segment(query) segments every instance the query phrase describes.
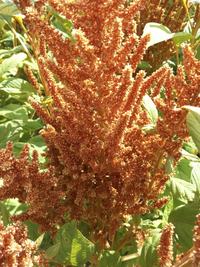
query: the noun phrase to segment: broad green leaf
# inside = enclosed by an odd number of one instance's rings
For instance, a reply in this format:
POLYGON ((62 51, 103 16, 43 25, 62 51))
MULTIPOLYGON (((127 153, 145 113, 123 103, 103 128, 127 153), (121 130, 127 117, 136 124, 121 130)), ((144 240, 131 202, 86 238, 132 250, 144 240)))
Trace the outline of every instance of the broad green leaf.
POLYGON ((175 160, 173 156, 169 155, 168 155, 165 165, 165 173, 168 174, 172 173, 174 166, 174 160, 175 160))
POLYGON ((154 234, 152 230, 151 232, 152 236, 148 237, 145 241, 143 245, 141 254, 140 259, 140 266, 143 267, 153 267, 158 261, 157 252, 157 248, 160 238, 161 235, 160 232, 162 230, 158 229, 154 232, 154 234))
POLYGON ((6 23, 4 23, 6 22, 1 19, 0 20, 0 30, 2 30, 6 23))
POLYGON ((188 153, 188 152, 183 149, 181 150, 182 156, 182 157, 189 161, 198 162, 200 162, 200 158, 197 156, 193 154, 188 153))
POLYGON ((194 186, 195 185, 196 188, 195 193, 195 200, 198 201, 200 196, 200 163, 196 163, 195 167, 192 169, 191 176, 191 182, 194 186))
POLYGON ((16 215, 21 213, 27 210, 27 208, 28 208, 26 204, 20 203, 19 204, 18 199, 6 199, 4 202, 4 204, 11 215, 16 215))
POLYGON ((38 93, 36 89, 28 82, 22 79, 18 78, 13 78, 13 77, 5 80, 1 83, 1 87, 0 89, 5 91, 8 93, 15 99, 22 102, 26 102, 30 96, 37 95, 38 95, 38 93))
MULTIPOLYGON (((15 48, 9 50, 7 49, 0 49, 0 57, 3 58, 5 56, 10 56, 14 54, 19 52, 20 51, 24 51, 24 49, 22 45, 21 45, 14 47, 15 48)), ((26 46, 29 50, 33 48, 30 46, 31 45, 25 44, 26 46)))
POLYGON ((11 0, 3 0, 5 1, 0 0, 0 14, 12 16, 21 14, 19 10, 11 0))
POLYGON ((197 147, 199 152, 200 152, 200 109, 199 107, 185 106, 183 107, 189 110, 189 113, 187 114, 186 121, 188 129, 189 132, 193 140, 197 147))
POLYGON ((0 68, 0 76, 1 78, 3 74, 11 70, 19 65, 27 56, 25 53, 20 53, 15 55, 14 55, 9 58, 4 60, 1 65, 0 68))
POLYGON ((10 224, 9 218, 10 216, 10 214, 3 202, 0 202, 0 209, 1 219, 3 222, 4 226, 8 226, 6 225, 10 224))
POLYGON ((185 203, 189 203, 187 202, 190 201, 194 200, 194 196, 195 186, 192 184, 181 179, 175 178, 170 177, 170 184, 171 190, 173 197, 174 197, 181 201, 185 203))
POLYGON ((175 172, 174 177, 179 178, 188 182, 190 181, 190 178, 192 169, 191 162, 188 160, 184 158, 181 158, 174 170, 175 170, 175 172))
POLYGON ((58 253, 61 243, 60 241, 59 243, 58 243, 54 245, 53 245, 46 250, 45 253, 45 258, 47 259, 51 259, 55 257, 58 253))
POLYGON ((145 95, 143 98, 142 106, 147 112, 150 117, 153 124, 155 125, 157 121, 158 117, 158 112, 156 107, 154 103, 148 95, 145 95))
POLYGON ((44 125, 41 121, 41 119, 37 118, 39 119, 34 120, 30 119, 28 121, 24 126, 23 124, 23 131, 26 132, 30 132, 38 130, 42 128, 45 124, 44 125))
POLYGON ((26 221, 25 224, 28 228, 28 234, 31 240, 33 241, 37 240, 40 235, 38 231, 39 227, 40 226, 32 222, 28 221, 26 221))
POLYGON ((24 124, 26 121, 27 123, 28 117, 27 110, 23 107, 21 105, 15 104, 10 104, 0 109, 0 115, 12 120, 14 119, 18 120, 22 120, 24 124))
POLYGON ((17 142, 19 139, 22 132, 22 125, 21 121, 15 120, 11 120, 13 121, 8 121, 4 123, 0 124, 0 148, 5 148, 8 141, 17 142))
POLYGON ((189 249, 193 246, 193 240, 192 242, 194 232, 192 231, 195 225, 195 221, 198 219, 196 217, 198 213, 199 215, 200 204, 192 203, 190 203, 185 205, 179 206, 172 210, 169 217, 169 222, 173 223, 175 227, 175 233, 177 234, 178 238, 178 243, 182 246, 188 250, 189 249))
POLYGON ((173 39, 177 46, 178 46, 183 42, 189 39, 195 38, 189 33, 182 32, 176 33, 171 33, 171 31, 166 27, 161 24, 152 22, 146 24, 143 31, 143 35, 150 33, 151 35, 151 39, 149 43, 148 42, 148 47, 160 42, 165 41, 171 39, 173 39))
POLYGON ((119 252, 117 251, 107 250, 103 250, 101 254, 99 264, 98 266, 101 267, 121 267, 121 256, 119 252))
POLYGON ((55 238, 55 243, 57 243, 61 242, 61 245, 58 253, 55 258, 58 263, 66 265, 79 266, 87 262, 93 254, 94 252, 94 244, 93 244, 81 234, 79 230, 77 230, 76 223, 75 219, 72 222, 64 224, 58 231, 55 238))
POLYGON ((34 137, 29 140, 28 143, 32 145, 37 146, 37 147, 42 149, 43 151, 46 147, 46 144, 42 137, 39 135, 38 135, 34 137))
POLYGON ((150 124, 146 125, 140 126, 140 130, 141 129, 146 132, 153 134, 157 134, 157 132, 156 125, 154 124, 150 124))
POLYGON ((164 208, 164 210, 162 220, 162 228, 168 223, 168 219, 170 214, 173 209, 173 198, 171 198, 170 201, 168 201, 164 208))
POLYGON ((138 68, 143 69, 149 69, 153 67, 149 64, 149 63, 145 61, 141 61, 140 64, 137 65, 138 68))

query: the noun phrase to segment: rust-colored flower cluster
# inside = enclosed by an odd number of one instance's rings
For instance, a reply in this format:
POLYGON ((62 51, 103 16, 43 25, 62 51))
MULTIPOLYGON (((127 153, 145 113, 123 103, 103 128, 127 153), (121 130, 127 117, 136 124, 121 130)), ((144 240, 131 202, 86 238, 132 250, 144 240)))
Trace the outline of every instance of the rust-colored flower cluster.
POLYGON ((170 223, 169 223, 162 229, 162 233, 159 244, 157 249, 158 251, 158 255, 159 259, 158 262, 160 266, 165 267, 169 267, 172 265, 173 255, 173 230, 174 226, 170 223))
MULTIPOLYGON (((30 163, 27 144, 19 157, 15 158, 12 151, 12 145, 8 143, 7 148, 0 151, 0 175, 4 183, 0 190, 0 201, 9 198, 16 198, 30 206, 26 212, 12 217, 13 220, 32 221, 40 225, 40 231, 51 231, 53 236, 56 231, 56 226, 64 224, 67 213, 70 219, 85 220, 89 225, 95 241, 101 239, 105 244, 107 235, 111 241, 124 218, 128 215, 148 213, 151 208, 160 208, 167 202, 168 198, 159 199, 158 195, 164 191, 168 177, 165 173, 165 162, 168 155, 173 156, 177 162, 181 155, 179 151, 184 140, 188 135, 185 122, 186 111, 181 109, 181 105, 192 104, 199 106, 198 97, 198 82, 193 81, 192 75, 199 80, 198 65, 188 46, 184 46, 185 70, 191 62, 196 62, 194 66, 196 72, 188 73, 187 80, 184 75, 184 68, 179 66, 177 77, 173 75, 172 70, 165 65, 147 78, 144 70, 133 75, 146 50, 147 44, 150 39, 149 35, 139 38, 136 33, 135 14, 147 4, 148 0, 138 0, 125 7, 124 1, 115 0, 111 1, 97 1, 93 0, 77 1, 60 1, 52 0, 48 1, 49 5, 72 21, 74 28, 73 32, 75 43, 63 38, 62 34, 41 17, 41 12, 28 1, 15 0, 26 17, 25 21, 29 29, 29 35, 38 38, 42 37, 37 56, 40 73, 45 85, 54 102, 48 111, 33 100, 29 100, 42 120, 47 124, 40 133, 47 145, 48 149, 44 155, 50 160, 46 166, 47 170, 41 171, 36 150, 30 163), (156 126, 157 134, 145 133, 140 127, 152 123, 146 111, 142 106, 143 97, 152 90, 151 98, 163 115, 159 117, 156 126), (45 50, 45 44, 47 49, 51 51, 54 59, 49 59, 45 50), (161 99, 159 94, 163 85, 165 97, 161 99), (59 79, 60 83, 56 82, 55 77, 59 79)), ((42 1, 43 5, 48 2, 42 1)))
POLYGON ((27 228, 25 225, 21 226, 19 221, 14 224, 5 228, 2 222, 0 216, 0 266, 4 267, 12 267, 16 266, 25 267, 33 267, 33 261, 37 266, 41 266, 42 263, 44 267, 48 267, 49 265, 48 263, 44 263, 43 256, 43 254, 36 256, 35 256, 37 249, 37 244, 29 239, 27 233, 27 228))

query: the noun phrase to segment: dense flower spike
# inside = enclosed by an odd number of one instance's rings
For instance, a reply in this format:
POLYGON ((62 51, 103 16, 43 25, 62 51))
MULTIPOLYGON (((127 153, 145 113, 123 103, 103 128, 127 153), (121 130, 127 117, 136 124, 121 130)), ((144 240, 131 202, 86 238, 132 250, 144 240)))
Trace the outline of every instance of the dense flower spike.
POLYGON ((158 249, 157 247, 159 260, 158 262, 160 266, 165 267, 169 267, 172 265, 173 255, 173 230, 174 226, 170 223, 163 228, 162 233, 159 244, 158 249))
MULTIPOLYGON (((26 212, 12 217, 13 220, 32 221, 40 225, 40 231, 50 231, 54 237, 58 225, 61 226, 65 221, 65 215, 69 213, 69 219, 84 220, 89 224, 94 240, 104 244, 108 235, 112 241, 116 231, 120 226, 121 222, 129 215, 148 213, 151 208, 160 208, 167 202, 167 198, 159 199, 158 195, 164 191, 168 176, 165 172, 165 161, 169 155, 173 156, 177 162, 181 157, 179 151, 184 139, 189 135, 184 121, 187 111, 181 109, 182 105, 194 103, 193 98, 198 99, 199 63, 195 61, 194 56, 187 45, 184 49, 186 71, 194 62, 194 72, 188 72, 187 80, 184 75, 184 68, 179 67, 176 77, 166 64, 147 78, 144 71, 136 72, 137 64, 141 61, 146 50, 150 36, 137 37, 136 26, 133 19, 140 9, 144 8, 148 1, 144 0, 134 1, 125 7, 124 1, 98 1, 94 0, 78 1, 62 1, 52 0, 48 1, 49 5, 72 21, 73 26, 72 39, 65 39, 62 34, 48 22, 48 16, 44 20, 45 12, 42 17, 43 8, 47 1, 35 2, 35 6, 29 1, 15 0, 22 12, 26 16, 25 21, 28 27, 29 35, 40 40, 38 47, 37 56, 40 74, 48 93, 53 100, 49 110, 30 99, 31 104, 42 119, 47 124, 40 133, 47 145, 48 149, 44 155, 50 160, 45 166, 48 170, 40 171, 40 167, 37 152, 33 152, 32 161, 29 161, 29 149, 27 144, 18 158, 14 157, 11 143, 7 143, 7 148, 0 151, 0 175, 3 180, 3 185, 0 189, 0 201, 9 198, 16 198, 30 206, 26 212), (152 91, 151 99, 163 115, 154 123, 156 134, 148 133, 142 130, 142 126, 152 124, 151 118, 143 105, 143 97, 152 91), (161 99, 159 93, 163 84, 165 97, 161 99), (175 102, 175 90, 181 93, 175 102), (193 74, 197 79, 196 84, 192 78, 193 74), (48 58, 48 51, 51 51, 52 57, 48 58)), ((34 84, 34 77, 29 73, 30 81, 34 84)), ((199 106, 197 100, 194 105, 199 106)))

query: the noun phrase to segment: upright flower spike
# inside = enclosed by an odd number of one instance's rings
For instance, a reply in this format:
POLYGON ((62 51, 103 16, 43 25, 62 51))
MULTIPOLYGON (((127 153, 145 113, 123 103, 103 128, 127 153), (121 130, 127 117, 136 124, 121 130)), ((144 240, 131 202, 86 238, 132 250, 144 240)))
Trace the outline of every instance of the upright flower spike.
MULTIPOLYGON (((39 224, 41 232, 50 231, 54 237, 58 226, 65 222, 65 214, 69 213, 69 219, 83 220, 87 221, 98 244, 103 244, 108 234, 111 241, 122 221, 130 215, 148 213, 151 208, 159 208, 166 203, 167 198, 159 199, 157 195, 163 193, 168 177, 165 173, 164 163, 170 153, 177 161, 180 157, 179 150, 183 141, 188 135, 185 122, 179 120, 180 115, 184 117, 187 111, 182 111, 179 103, 175 103, 173 91, 177 87, 180 92, 179 81, 184 79, 180 69, 177 79, 168 67, 164 66, 146 78, 144 70, 136 73, 136 66, 142 59, 147 47, 150 36, 138 37, 136 33, 136 25, 132 18, 147 4, 147 0, 139 0, 131 2, 126 8, 123 1, 102 1, 90 0, 62 1, 52 0, 48 1, 49 5, 68 19, 72 19, 74 44, 70 39, 63 38, 62 34, 47 21, 48 17, 44 20, 36 4, 32 5, 30 1, 15 0, 22 12, 26 16, 25 21, 30 35, 41 41, 38 62, 40 73, 53 100, 51 106, 50 113, 31 98, 30 102, 38 114, 47 124, 40 133, 46 143, 48 148, 44 155, 50 160, 45 166, 47 170, 41 171, 36 153, 34 151, 32 163, 28 161, 28 145, 24 149, 20 157, 13 158, 10 142, 6 149, 0 151, 0 174, 4 182, 0 190, 0 200, 12 197, 17 197, 23 202, 30 206, 26 212, 12 217, 13 220, 29 220, 39 224), (163 118, 159 117, 156 123, 157 134, 146 133, 141 129, 142 125, 150 124, 152 120, 142 105, 144 96, 155 86, 151 98, 163 114, 163 118), (166 98, 160 100, 159 91, 163 84, 166 88, 166 98), (46 48, 52 52, 53 60, 47 57, 46 48), (172 140, 176 134, 177 140, 172 140), (55 78, 60 79, 58 83, 55 78)), ((186 96, 190 90, 197 99, 197 84, 188 85, 185 79, 182 83, 186 92, 180 103, 190 104, 191 100, 186 101, 186 96)), ((186 64, 194 59, 189 49, 185 48, 186 64)), ((199 78, 197 61, 195 76, 199 78)), ((42 0, 40 4, 42 9, 47 2, 42 0)), ((192 73, 187 72, 189 76, 192 82, 192 73)), ((99 251, 104 248, 100 246, 99 251)))
POLYGON ((159 244, 158 249, 157 247, 159 260, 158 262, 160 266, 164 267, 168 267, 172 266, 173 254, 173 230, 174 226, 170 223, 163 228, 162 233, 159 244))

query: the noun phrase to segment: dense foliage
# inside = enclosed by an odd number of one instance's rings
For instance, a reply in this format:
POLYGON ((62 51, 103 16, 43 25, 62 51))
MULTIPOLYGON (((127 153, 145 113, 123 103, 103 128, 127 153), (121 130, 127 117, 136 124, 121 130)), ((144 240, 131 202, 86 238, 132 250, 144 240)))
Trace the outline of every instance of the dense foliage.
POLYGON ((0 210, 1 214, 0 237, 0 266, 91 266, 108 267, 199 266, 200 260, 200 131, 200 33, 199 28, 200 22, 199 1, 139 0, 135 1, 123 0, 48 0, 37 1, 25 0, 0 0, 0 149, 0 210))

